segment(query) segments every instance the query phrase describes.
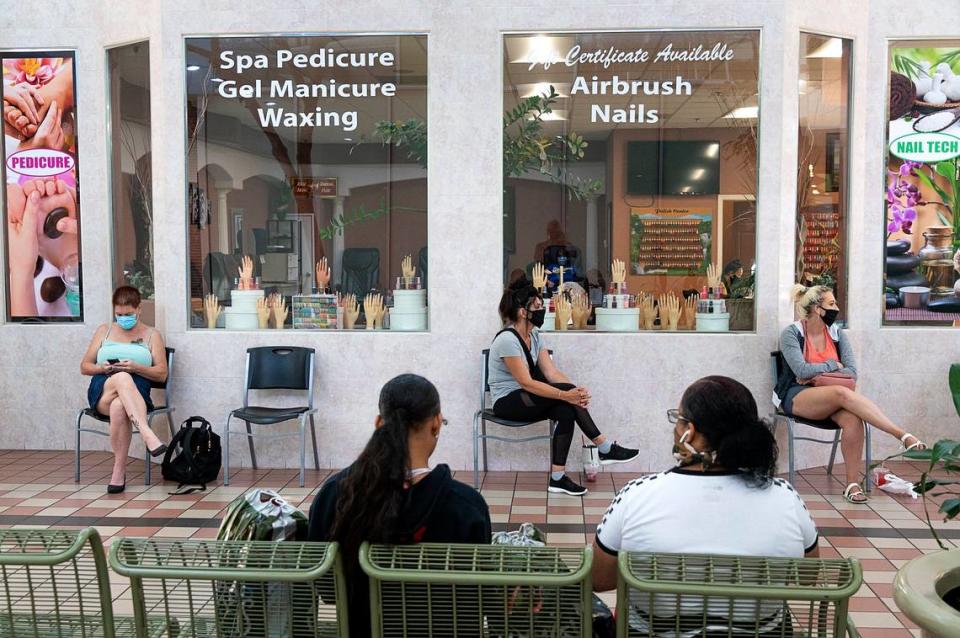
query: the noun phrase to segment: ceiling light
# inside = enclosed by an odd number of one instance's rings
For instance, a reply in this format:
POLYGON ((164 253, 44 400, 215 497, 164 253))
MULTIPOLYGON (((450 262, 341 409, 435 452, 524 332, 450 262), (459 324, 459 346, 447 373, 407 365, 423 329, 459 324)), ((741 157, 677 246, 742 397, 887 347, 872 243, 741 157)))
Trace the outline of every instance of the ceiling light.
POLYGON ((520 93, 520 98, 549 95, 551 86, 553 86, 554 90, 558 96, 562 98, 569 97, 570 83, 540 82, 539 83, 521 84, 517 87, 520 93))
POLYGON ((276 106, 277 103, 273 101, 272 101, 265 103, 265 106, 271 107, 272 106, 276 106))
POLYGON ((186 70, 190 72, 198 71, 200 68, 200 66, 195 64, 190 64, 192 65, 187 65, 186 70))
POLYGON ((697 168, 692 171, 691 175, 691 179, 698 180, 702 178, 706 172, 704 168, 700 167, 702 168, 697 168))
POLYGON ((354 138, 346 137, 345 136, 344 141, 348 142, 352 142, 354 138))
POLYGON ((742 106, 734 109, 722 117, 728 119, 756 119, 758 116, 759 106, 742 106))
POLYGON ((821 192, 817 189, 815 187, 812 191, 812 194, 817 195, 821 194, 819 193, 821 192))
POLYGON ((211 82, 216 83, 220 83, 224 81, 222 78, 214 77, 215 78, 211 78, 211 82))
POLYGON ((532 65, 539 64, 551 64, 561 62, 565 59, 560 54, 557 48, 556 41, 560 39, 542 35, 527 38, 527 45, 526 50, 520 58, 511 61, 515 63, 524 63, 532 65))
POLYGON ((715 158, 719 156, 719 151, 720 147, 719 143, 712 143, 706 148, 705 156, 709 158, 715 158))
POLYGON ((843 44, 841 39, 837 38, 829 38, 815 50, 806 56, 808 58, 841 58, 843 54, 843 44))

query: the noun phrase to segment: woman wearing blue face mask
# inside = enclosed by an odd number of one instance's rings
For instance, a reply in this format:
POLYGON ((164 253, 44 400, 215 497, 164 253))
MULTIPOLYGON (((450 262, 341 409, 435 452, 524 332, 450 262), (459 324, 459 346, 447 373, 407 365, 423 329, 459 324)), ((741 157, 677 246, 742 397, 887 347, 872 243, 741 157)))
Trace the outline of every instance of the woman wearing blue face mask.
POLYGON ((605 465, 628 462, 638 456, 638 450, 624 447, 610 441, 599 431, 587 409, 590 402, 590 393, 585 387, 577 387, 555 366, 547 348, 542 344, 538 329, 543 325, 546 310, 540 292, 524 277, 510 285, 501 298, 499 312, 506 327, 494 339, 489 353, 488 377, 494 413, 504 419, 531 422, 549 419, 557 423, 551 445, 552 464, 548 492, 583 496, 588 491, 564 473, 575 425, 599 448, 600 464, 605 465))
POLYGON ((92 377, 88 391, 89 405, 100 414, 109 417, 111 446, 115 457, 108 493, 121 493, 125 488, 125 471, 132 434, 132 426, 137 428, 152 456, 156 457, 165 453, 167 447, 147 425, 147 412, 153 407, 150 395, 151 382, 161 382, 166 379, 167 371, 164 340, 158 331, 140 321, 141 297, 136 288, 123 286, 116 289, 112 299, 115 321, 98 328, 81 362, 81 373, 92 377))

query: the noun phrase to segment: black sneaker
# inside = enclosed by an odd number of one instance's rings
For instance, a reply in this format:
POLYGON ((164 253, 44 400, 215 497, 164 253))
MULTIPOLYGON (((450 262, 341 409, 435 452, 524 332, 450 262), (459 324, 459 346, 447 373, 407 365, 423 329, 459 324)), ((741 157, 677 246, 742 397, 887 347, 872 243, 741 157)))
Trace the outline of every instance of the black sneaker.
POLYGON ((568 476, 564 475, 561 479, 555 480, 551 477, 549 484, 548 491, 554 493, 562 493, 574 496, 581 496, 587 493, 588 490, 571 480, 568 476))
POLYGON ((614 442, 607 453, 600 452, 599 455, 601 465, 608 465, 618 463, 623 463, 628 462, 636 458, 639 454, 639 450, 623 447, 614 442))

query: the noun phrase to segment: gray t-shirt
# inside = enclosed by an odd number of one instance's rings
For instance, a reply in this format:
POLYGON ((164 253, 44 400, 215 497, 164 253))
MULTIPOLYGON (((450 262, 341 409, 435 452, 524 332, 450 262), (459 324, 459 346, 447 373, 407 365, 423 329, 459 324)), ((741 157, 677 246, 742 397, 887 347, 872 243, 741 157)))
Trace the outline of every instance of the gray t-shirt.
MULTIPOLYGON (((516 334, 508 331, 500 333, 491 344, 488 368, 488 380, 493 402, 494 402, 516 390, 521 389, 520 385, 510 372, 503 360, 504 357, 520 357, 526 366, 525 357, 521 343, 516 334)), ((541 349, 539 330, 535 329, 531 333, 531 339, 530 350, 534 363, 537 363, 541 349)))

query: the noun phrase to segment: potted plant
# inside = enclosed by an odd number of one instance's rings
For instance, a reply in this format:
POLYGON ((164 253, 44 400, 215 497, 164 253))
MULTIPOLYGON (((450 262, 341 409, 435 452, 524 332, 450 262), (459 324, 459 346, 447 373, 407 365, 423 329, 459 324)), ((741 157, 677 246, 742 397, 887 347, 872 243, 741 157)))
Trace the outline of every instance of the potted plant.
POLYGON ((898 607, 922 629, 926 638, 946 638, 960 635, 960 547, 950 548, 938 534, 931 521, 930 505, 933 498, 941 499, 937 511, 944 521, 955 519, 960 513, 960 493, 953 490, 960 482, 949 477, 960 470, 960 441, 941 440, 926 450, 912 450, 896 455, 907 459, 927 462, 927 466, 914 488, 922 496, 927 523, 934 538, 943 551, 924 555, 910 561, 899 570, 894 582, 894 598, 898 607))

